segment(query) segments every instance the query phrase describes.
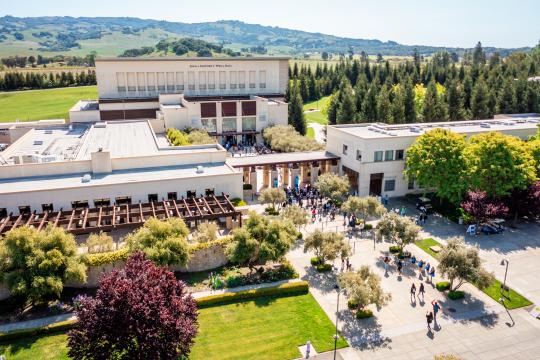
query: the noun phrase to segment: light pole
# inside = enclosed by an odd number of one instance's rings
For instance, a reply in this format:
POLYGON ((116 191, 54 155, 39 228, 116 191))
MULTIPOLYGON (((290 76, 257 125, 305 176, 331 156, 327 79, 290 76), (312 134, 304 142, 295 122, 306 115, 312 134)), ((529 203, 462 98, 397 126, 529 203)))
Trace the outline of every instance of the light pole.
POLYGON ((509 263, 510 262, 506 259, 502 259, 501 264, 500 262, 501 266, 502 266, 506 265, 504 279, 503 283, 501 286, 501 294, 504 298, 504 291, 506 291, 506 281, 508 269, 509 263))
POLYGON ((337 352, 338 331, 339 311, 339 303, 340 293, 340 289, 338 284, 337 283, 334 287, 337 291, 337 299, 336 318, 336 323, 334 339, 334 355, 333 359, 336 360, 337 352))

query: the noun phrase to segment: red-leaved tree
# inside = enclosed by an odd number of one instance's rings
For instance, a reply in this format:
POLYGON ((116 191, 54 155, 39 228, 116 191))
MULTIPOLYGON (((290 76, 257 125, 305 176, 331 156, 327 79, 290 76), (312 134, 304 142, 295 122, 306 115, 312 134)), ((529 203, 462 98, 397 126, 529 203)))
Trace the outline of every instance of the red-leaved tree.
POLYGON ((78 319, 74 329, 68 333, 69 356, 75 359, 175 359, 188 356, 197 332, 197 310, 195 301, 185 290, 184 283, 176 279, 173 273, 164 267, 158 267, 152 261, 145 259, 144 252, 136 252, 127 261, 123 269, 115 270, 102 278, 96 296, 82 298, 76 312, 78 319))
POLYGON ((505 202, 509 209, 510 213, 514 215, 514 223, 516 223, 519 217, 527 216, 533 218, 540 216, 540 181, 536 181, 525 189, 521 190, 516 190, 511 193, 511 195, 505 198, 505 202))
POLYGON ((478 191, 469 191, 465 200, 461 203, 461 207, 471 216, 473 217, 478 225, 496 217, 506 216, 508 212, 508 207, 506 207, 502 201, 488 197, 486 192, 476 190, 478 191))

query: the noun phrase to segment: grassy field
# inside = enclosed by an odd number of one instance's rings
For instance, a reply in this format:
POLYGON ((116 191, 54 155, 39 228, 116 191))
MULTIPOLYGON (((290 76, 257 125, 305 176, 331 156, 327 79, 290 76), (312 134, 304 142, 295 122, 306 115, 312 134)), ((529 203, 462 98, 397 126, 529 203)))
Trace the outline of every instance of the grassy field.
POLYGON ((326 96, 318 100, 306 103, 303 107, 304 111, 316 109, 321 110, 319 111, 309 112, 305 113, 305 118, 307 123, 314 122, 319 123, 323 125, 328 125, 328 120, 327 115, 321 111, 327 107, 330 100, 330 96, 326 96))
POLYGON ((308 127, 307 129, 306 136, 311 139, 314 139, 315 137, 315 132, 313 128, 312 127, 308 127))
MULTIPOLYGON (((509 289, 509 291, 504 293, 505 304, 508 309, 514 309, 524 307, 532 304, 529 300, 518 293, 512 289, 509 289)), ((499 299, 502 297, 501 286, 502 285, 500 281, 496 279, 490 286, 484 289, 481 289, 484 293, 499 303, 499 299)), ((444 246, 432 238, 428 238, 426 239, 415 242, 416 247, 417 246, 436 259, 438 259, 438 254, 429 249, 430 246, 444 246)))
MULTIPOLYGON (((190 358, 194 360, 205 359, 221 360, 230 359, 255 359, 259 360, 270 359, 292 359, 301 356, 297 348, 309 339, 318 352, 333 350, 333 338, 334 328, 332 323, 311 295, 311 294, 284 297, 264 297, 260 299, 201 309, 199 313, 199 333, 190 358)), ((0 344, 0 354, 5 354, 9 360, 19 360, 34 359, 47 360, 68 359, 65 333, 21 340, 5 344, 0 344)), ((341 337, 337 342, 340 348, 348 345, 341 337)))
POLYGON ((52 89, 40 90, 34 90, 0 93, 0 122, 5 122, 14 121, 18 119, 22 121, 49 119, 68 118, 68 111, 79 99, 97 99, 97 86, 88 86, 86 87, 76 87, 52 89))

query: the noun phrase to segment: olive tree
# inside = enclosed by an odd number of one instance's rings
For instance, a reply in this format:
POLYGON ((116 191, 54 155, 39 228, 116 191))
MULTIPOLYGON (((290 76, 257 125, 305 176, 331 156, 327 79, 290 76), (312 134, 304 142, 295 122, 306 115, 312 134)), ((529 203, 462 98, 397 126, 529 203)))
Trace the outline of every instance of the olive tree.
POLYGON ((344 196, 349 192, 350 185, 347 177, 331 173, 326 173, 321 175, 320 175, 314 185, 319 191, 322 195, 329 198, 334 201, 342 201, 344 196))
POLYGON ((276 204, 280 204, 286 201, 286 195, 284 190, 283 189, 275 188, 268 188, 261 191, 259 197, 259 201, 264 204, 271 204, 273 208, 276 208, 276 204))
POLYGON ((376 217, 381 216, 386 213, 386 209, 380 202, 377 198, 372 196, 364 197, 351 196, 341 205, 341 210, 348 213, 353 214, 358 218, 363 220, 365 222, 370 217, 376 217))
POLYGON ((313 251, 320 263, 324 263, 327 261, 332 261, 337 258, 345 258, 351 254, 350 246, 346 243, 342 234, 334 232, 325 232, 317 229, 305 238, 304 245, 304 252, 313 251))
POLYGON ((400 248, 400 252, 402 252, 405 246, 418 240, 420 229, 410 218, 398 215, 394 212, 387 212, 382 218, 376 226, 376 238, 380 241, 384 238, 396 244, 400 248))
POLYGON ((256 264, 264 265, 268 261, 278 261, 289 251, 292 245, 297 238, 298 234, 292 223, 288 221, 277 220, 273 220, 251 211, 244 227, 234 230, 232 241, 226 246, 225 253, 228 259, 233 263, 241 265, 246 265, 252 270, 256 264))
POLYGON ((40 231, 32 227, 22 226, 9 231, 0 241, 0 280, 4 280, 13 295, 23 299, 33 305, 55 298, 59 298, 66 280, 86 282, 86 266, 81 262, 77 252, 77 248, 74 236, 62 229, 51 225, 40 231))
POLYGON ((131 252, 142 250, 146 254, 147 258, 159 265, 170 265, 175 264, 186 265, 189 258, 189 253, 187 239, 189 232, 183 220, 182 219, 173 217, 163 221, 153 217, 146 221, 144 225, 133 233, 127 236, 126 241, 131 252))
POLYGON ((217 233, 219 229, 218 225, 214 222, 201 222, 197 227, 197 229, 193 237, 193 241, 201 243, 213 241, 217 239, 217 233))
POLYGON ((381 286, 381 280, 380 276, 371 271, 369 267, 363 264, 357 271, 348 271, 339 275, 338 279, 338 283, 341 288, 345 289, 349 302, 357 305, 359 310, 363 310, 367 305, 372 304, 379 306, 385 306, 391 299, 391 294, 384 292, 381 286))
POLYGON ((450 280, 450 290, 455 291, 466 282, 474 283, 478 287, 482 289, 491 285, 495 279, 492 273, 487 272, 483 267, 478 248, 476 247, 467 246, 462 238, 456 237, 448 239, 447 243, 439 253, 439 264, 438 268, 442 274, 450 280))
POLYGON ((293 206, 288 206, 283 209, 281 215, 282 219, 288 220, 299 229, 302 226, 307 224, 308 222, 309 215, 307 211, 301 207, 297 205, 291 205, 293 206))

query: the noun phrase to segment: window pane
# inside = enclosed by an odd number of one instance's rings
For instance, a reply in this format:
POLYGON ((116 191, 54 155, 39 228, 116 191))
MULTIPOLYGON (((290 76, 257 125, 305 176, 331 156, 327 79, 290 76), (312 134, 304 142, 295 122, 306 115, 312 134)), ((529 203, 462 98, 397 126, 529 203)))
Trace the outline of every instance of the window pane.
POLYGON ((342 151, 344 155, 347 155, 348 146, 347 145, 343 145, 343 151, 342 151))
POLYGON ((395 189, 395 180, 386 180, 385 182, 384 191, 386 192, 390 191, 394 191, 395 189))
POLYGON ((385 161, 391 161, 393 160, 393 156, 394 152, 393 150, 389 150, 385 151, 385 161))
POLYGON ((208 118, 204 118, 202 119, 201 120, 201 125, 202 129, 203 129, 210 133, 215 132, 217 132, 217 124, 216 119, 208 118))
POLYGON ((396 155, 395 159, 398 160, 403 160, 404 156, 404 150, 396 150, 396 155))
POLYGON ((223 121, 222 131, 225 132, 235 132, 237 128, 236 125, 236 118, 224 118, 223 121))
POLYGON ((375 151, 374 154, 374 161, 377 162, 381 162, 383 158, 383 152, 381 151, 375 151))
POLYGON ((242 120, 242 131, 255 131, 256 129, 256 117, 243 117, 242 120))

